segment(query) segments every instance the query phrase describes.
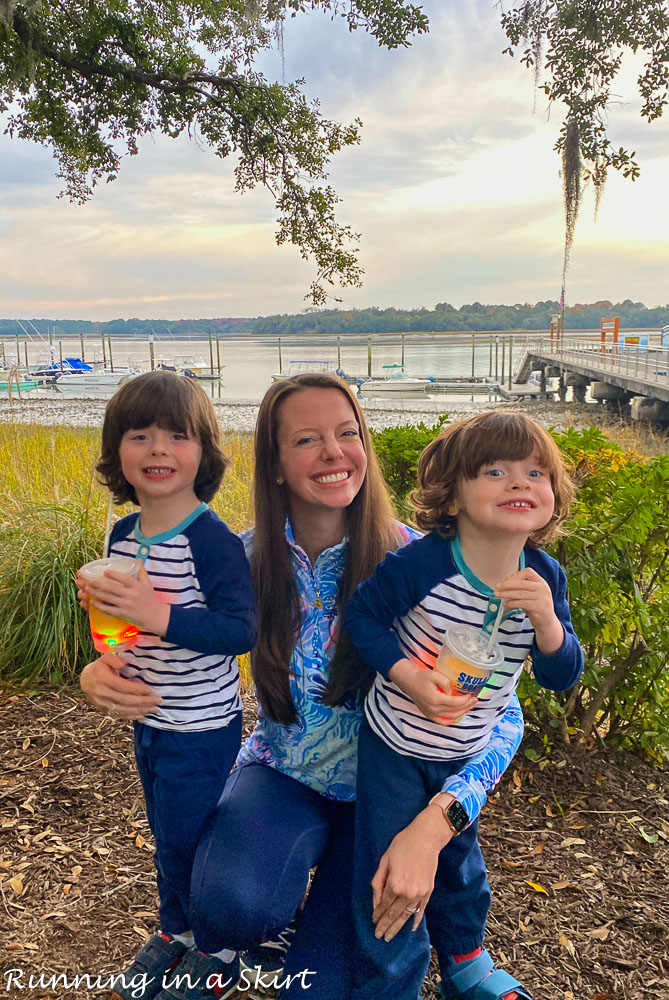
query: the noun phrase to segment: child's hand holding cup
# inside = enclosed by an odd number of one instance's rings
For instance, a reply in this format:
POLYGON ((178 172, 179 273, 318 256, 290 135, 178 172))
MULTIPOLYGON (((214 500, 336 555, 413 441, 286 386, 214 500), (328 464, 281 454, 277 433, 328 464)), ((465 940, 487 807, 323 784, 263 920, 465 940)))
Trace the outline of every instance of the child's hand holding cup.
MULTIPOLYGON (((95 649, 100 653, 110 652, 119 653, 135 645, 139 631, 137 626, 96 607, 88 595, 88 606, 90 627, 95 649)), ((84 590, 86 584, 102 578, 107 569, 135 578, 141 565, 139 561, 127 556, 112 556, 107 558, 95 560, 82 566, 77 576, 84 590)))

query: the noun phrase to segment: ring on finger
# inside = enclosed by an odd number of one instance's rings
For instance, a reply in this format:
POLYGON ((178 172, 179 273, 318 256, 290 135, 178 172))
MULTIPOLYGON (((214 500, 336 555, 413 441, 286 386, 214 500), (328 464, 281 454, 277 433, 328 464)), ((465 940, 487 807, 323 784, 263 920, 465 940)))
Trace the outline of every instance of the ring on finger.
POLYGON ((422 905, 418 904, 414 907, 408 906, 405 907, 405 912, 409 913, 413 915, 419 914, 421 910, 421 906, 422 905))
POLYGON ((121 714, 119 708, 117 704, 112 702, 108 708, 107 712, 108 716, 114 719, 119 719, 121 714))

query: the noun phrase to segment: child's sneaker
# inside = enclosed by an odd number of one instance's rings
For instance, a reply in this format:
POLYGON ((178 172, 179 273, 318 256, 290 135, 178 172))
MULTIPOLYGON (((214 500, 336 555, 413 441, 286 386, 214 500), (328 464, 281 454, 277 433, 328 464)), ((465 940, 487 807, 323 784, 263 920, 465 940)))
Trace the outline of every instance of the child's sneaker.
POLYGON ((190 948, 176 968, 164 977, 164 987, 155 1000, 224 1000, 236 992, 240 979, 240 965, 237 956, 232 962, 226 963, 212 956, 204 954, 195 948, 190 948))
POLYGON ((133 962, 116 980, 113 987, 112 1000, 153 1000, 163 988, 163 977, 178 965, 187 949, 183 942, 175 939, 168 933, 160 932, 154 934, 138 953, 133 962), (143 982, 144 990, 140 987, 143 982))
POLYGON ((296 927, 296 917, 288 926, 278 934, 275 940, 267 941, 241 954, 240 959, 241 969, 253 973, 259 970, 261 975, 273 976, 282 972, 287 952, 292 942, 296 927))

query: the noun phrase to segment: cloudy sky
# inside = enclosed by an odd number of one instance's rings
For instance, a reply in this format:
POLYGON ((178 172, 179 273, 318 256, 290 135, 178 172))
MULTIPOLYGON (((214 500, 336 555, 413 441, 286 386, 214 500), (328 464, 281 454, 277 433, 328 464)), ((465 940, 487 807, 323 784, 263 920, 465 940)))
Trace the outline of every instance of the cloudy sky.
MULTIPOLYGON (((289 21, 284 34, 285 81, 305 76, 309 95, 320 97, 325 116, 346 122, 359 115, 364 121, 362 144, 337 156, 329 178, 342 197, 339 219, 362 234, 361 260, 366 272, 363 289, 342 290, 342 308, 433 306, 438 302, 528 303, 559 296, 563 237, 560 164, 552 148, 561 122, 560 108, 549 112, 540 94, 535 98, 531 73, 502 53, 505 44, 495 0, 425 0, 432 28, 405 51, 386 52, 367 37, 317 15, 289 21)), ((83 208, 60 198, 53 159, 45 149, 1 136, 0 151, 0 316, 68 318, 251 316, 303 310, 312 270, 291 246, 275 247, 272 198, 262 189, 240 197, 233 192, 232 166, 191 142, 153 137, 142 142, 139 156, 125 159, 118 180, 99 189, 83 208)), ((631 298, 653 306, 669 303, 669 117, 649 125, 640 118, 631 63, 616 88, 621 104, 611 111, 610 132, 613 142, 636 150, 643 172, 636 184, 611 174, 596 222, 592 194, 587 194, 581 211, 569 276, 567 303, 631 298)), ((265 61, 266 74, 281 79, 284 71, 278 52, 265 61)))

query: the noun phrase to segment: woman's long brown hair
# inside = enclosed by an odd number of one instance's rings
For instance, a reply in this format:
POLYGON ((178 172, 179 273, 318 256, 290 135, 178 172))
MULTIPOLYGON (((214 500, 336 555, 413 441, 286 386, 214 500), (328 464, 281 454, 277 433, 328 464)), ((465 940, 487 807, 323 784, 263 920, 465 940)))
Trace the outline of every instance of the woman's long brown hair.
MULTIPOLYGON (((264 396, 258 414, 255 438, 255 467, 254 484, 255 528, 251 567, 259 614, 259 641, 252 654, 252 667, 259 700, 266 715, 283 724, 295 722, 297 715, 290 691, 291 660, 300 628, 300 602, 285 534, 285 522, 289 515, 288 494, 284 485, 277 483, 279 458, 278 431, 281 404, 292 394, 309 389, 336 389, 344 394, 354 413, 367 459, 367 472, 358 494, 347 509, 347 551, 344 571, 339 584, 338 601, 340 617, 356 585, 368 577, 387 551, 398 548, 402 539, 362 412, 356 399, 337 377, 314 373, 287 378, 273 384, 264 396)), ((334 705, 367 691, 375 675, 359 656, 346 636, 341 634, 335 655, 330 665, 325 703, 334 705)))

